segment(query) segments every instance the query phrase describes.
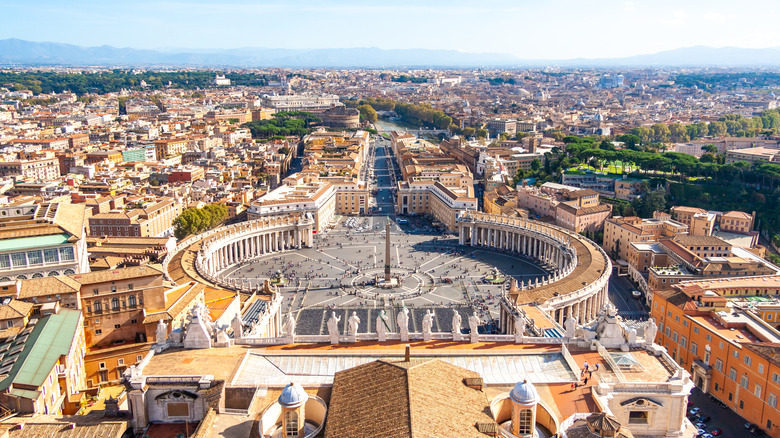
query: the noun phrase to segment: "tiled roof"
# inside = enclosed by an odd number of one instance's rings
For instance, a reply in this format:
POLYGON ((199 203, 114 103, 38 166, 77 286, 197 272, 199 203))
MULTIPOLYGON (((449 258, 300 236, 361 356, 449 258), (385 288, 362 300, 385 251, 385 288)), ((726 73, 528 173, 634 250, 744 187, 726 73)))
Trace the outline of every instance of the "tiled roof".
POLYGON ((325 437, 366 436, 399 437, 438 437, 442 436, 463 437, 485 437, 478 429, 476 424, 495 423, 489 413, 489 403, 484 392, 464 385, 464 378, 478 378, 480 374, 437 360, 420 362, 388 361, 380 360, 339 372, 335 375, 325 433, 325 437))

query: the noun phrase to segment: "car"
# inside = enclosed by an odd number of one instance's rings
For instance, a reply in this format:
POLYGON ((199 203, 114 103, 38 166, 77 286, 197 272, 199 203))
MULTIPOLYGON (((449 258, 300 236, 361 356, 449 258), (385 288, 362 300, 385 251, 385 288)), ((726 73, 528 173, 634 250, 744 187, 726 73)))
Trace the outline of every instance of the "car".
POLYGON ((709 433, 704 433, 704 434, 699 437, 701 438, 715 438, 709 433))
POLYGON ((699 414, 701 415, 698 415, 697 420, 704 423, 711 421, 711 417, 703 414, 699 414))
POLYGON ((700 437, 704 435, 704 434, 708 432, 705 429, 699 428, 697 430, 697 437, 700 437))
POLYGON ((642 297, 642 293, 638 290, 632 290, 631 293, 633 298, 637 299, 642 297))
POLYGON ((689 410, 688 414, 692 416, 698 415, 700 411, 700 408, 696 407, 695 407, 690 410, 689 410))
POLYGON ((723 431, 719 427, 715 427, 711 429, 709 433, 713 435, 714 436, 718 436, 722 435, 723 431))
POLYGON ((702 430, 706 428, 706 423, 702 422, 697 422, 694 424, 697 429, 702 429, 702 430))

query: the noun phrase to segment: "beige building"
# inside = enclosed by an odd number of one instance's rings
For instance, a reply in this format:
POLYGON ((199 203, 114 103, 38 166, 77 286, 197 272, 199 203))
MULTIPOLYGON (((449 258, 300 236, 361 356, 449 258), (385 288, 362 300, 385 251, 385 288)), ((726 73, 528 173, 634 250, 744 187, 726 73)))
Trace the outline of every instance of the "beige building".
POLYGON ((606 220, 604 227, 603 249, 615 260, 629 260, 629 244, 633 242, 647 242, 656 241, 663 237, 672 237, 688 233, 688 226, 670 219, 669 214, 655 212, 653 219, 644 219, 637 217, 614 217, 606 220))
POLYGON ((45 158, 47 159, 27 160, 20 160, 0 162, 0 177, 17 177, 39 181, 51 181, 56 179, 60 176, 59 161, 57 158, 45 158))
POLYGON ((311 172, 302 172, 287 177, 280 186, 257 199, 253 202, 248 210, 248 216, 250 220, 269 217, 284 217, 294 213, 311 214, 315 222, 315 231, 320 232, 335 221, 335 214, 347 215, 368 213, 369 209, 369 193, 364 183, 354 180, 350 177, 342 177, 322 178, 311 172))
POLYGON ((163 198, 147 206, 121 211, 99 213, 89 218, 90 236, 133 237, 158 237, 172 234, 173 221, 182 213, 182 205, 171 198, 163 198))
POLYGON ((584 189, 551 183, 544 183, 541 188, 530 186, 521 187, 518 191, 518 206, 534 213, 537 218, 550 218, 558 225, 578 233, 588 231, 594 232, 603 229, 604 223, 611 214, 612 209, 610 205, 600 203, 598 192, 588 189, 584 189))
POLYGON ((460 212, 468 210, 476 210, 478 206, 477 200, 473 195, 473 186, 461 184, 464 179, 469 180, 469 174, 451 178, 452 174, 445 174, 447 186, 442 180, 417 178, 410 181, 399 181, 397 192, 397 212, 404 215, 429 215, 436 221, 440 222, 445 229, 452 231, 456 230, 456 220, 460 212))

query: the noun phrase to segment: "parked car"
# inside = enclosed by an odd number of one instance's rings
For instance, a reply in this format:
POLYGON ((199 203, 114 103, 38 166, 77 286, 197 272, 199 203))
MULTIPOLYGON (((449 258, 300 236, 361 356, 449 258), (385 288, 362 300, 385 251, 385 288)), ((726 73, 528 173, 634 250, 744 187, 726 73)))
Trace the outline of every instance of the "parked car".
MULTIPOLYGON (((688 413, 689 415, 694 416, 699 414, 700 410, 701 409, 697 407, 693 407, 695 408, 690 409, 688 413)), ((747 426, 746 427, 747 429, 747 426)))
POLYGON ((703 414, 701 414, 697 416, 698 421, 705 423, 711 421, 711 417, 703 414))
POLYGON ((642 297, 642 295, 641 291, 637 290, 632 290, 631 293, 633 298, 638 299, 642 297))
POLYGON ((705 429, 699 428, 697 430, 697 437, 700 437, 707 433, 705 429))
POLYGON ((718 428, 719 427, 715 427, 709 431, 714 436, 718 436, 722 435, 723 432, 722 429, 718 428))

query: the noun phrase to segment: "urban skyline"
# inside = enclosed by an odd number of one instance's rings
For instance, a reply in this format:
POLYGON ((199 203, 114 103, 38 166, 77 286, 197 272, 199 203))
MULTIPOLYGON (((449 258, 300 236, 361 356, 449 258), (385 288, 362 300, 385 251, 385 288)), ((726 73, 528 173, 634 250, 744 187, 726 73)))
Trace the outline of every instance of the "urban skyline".
POLYGON ((84 46, 110 46, 173 51, 203 49, 233 49, 247 47, 299 49, 374 47, 385 49, 409 49, 458 50, 471 53, 503 53, 522 59, 545 59, 606 58, 642 55, 692 46, 764 48, 780 46, 780 34, 771 21, 780 9, 780 4, 767 0, 749 0, 736 9, 732 2, 613 0, 599 3, 560 0, 551 2, 521 2, 493 1, 481 4, 466 1, 417 3, 406 1, 389 4, 367 4, 353 1, 233 2, 217 4, 199 1, 165 2, 146 1, 127 3, 79 1, 65 6, 52 1, 18 2, 4 5, 5 22, 0 37, 73 44, 84 46))

